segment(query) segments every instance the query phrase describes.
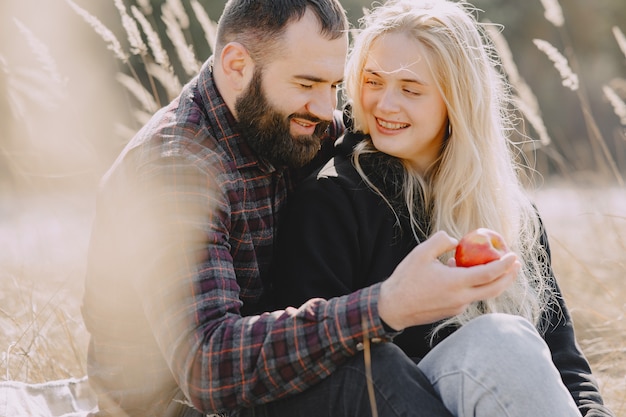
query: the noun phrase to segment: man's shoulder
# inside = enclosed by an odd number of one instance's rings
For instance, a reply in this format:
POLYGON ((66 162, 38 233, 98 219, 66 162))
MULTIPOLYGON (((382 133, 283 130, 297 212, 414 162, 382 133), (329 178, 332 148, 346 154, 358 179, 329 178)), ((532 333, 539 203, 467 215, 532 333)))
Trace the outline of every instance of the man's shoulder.
POLYGON ((126 146, 102 179, 101 186, 111 182, 128 181, 132 183, 143 184, 159 181, 166 183, 194 183, 198 185, 205 183, 207 187, 230 188, 237 187, 239 183, 240 173, 232 156, 225 150, 223 145, 207 129, 200 126, 196 129, 180 128, 176 121, 175 110, 165 108, 156 114, 151 121, 140 130, 126 146))
POLYGON ((174 121, 166 121, 162 124, 156 126, 152 129, 146 129, 139 132, 126 147, 122 155, 126 159, 132 155, 132 161, 139 168, 156 164, 179 163, 187 163, 200 166, 225 169, 231 164, 231 159, 221 146, 216 138, 201 128, 195 131, 183 128, 174 121))

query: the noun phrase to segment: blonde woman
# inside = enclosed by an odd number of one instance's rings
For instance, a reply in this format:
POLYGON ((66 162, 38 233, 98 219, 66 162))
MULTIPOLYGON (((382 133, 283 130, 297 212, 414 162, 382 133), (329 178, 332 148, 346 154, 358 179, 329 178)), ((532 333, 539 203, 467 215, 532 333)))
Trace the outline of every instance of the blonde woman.
POLYGON ((576 343, 571 319, 552 272, 547 239, 538 214, 519 179, 518 150, 507 137, 512 128, 507 84, 498 70, 496 54, 468 4, 442 0, 392 0, 371 10, 364 18, 350 54, 345 77, 348 106, 344 116, 348 130, 338 147, 338 155, 302 185, 291 202, 280 232, 275 267, 277 280, 274 287, 279 306, 298 305, 314 297, 330 299, 370 286, 381 285, 378 312, 388 329, 399 333, 392 339, 428 378, 442 402, 455 416, 612 416, 603 404, 588 363, 576 343), (467 288, 448 276, 446 269, 457 269, 450 258, 456 241, 466 233, 483 226, 500 232, 521 263, 514 279, 492 297, 467 302, 466 295, 484 286, 484 282, 467 288), (425 251, 425 263, 438 264, 440 274, 422 274, 401 281, 392 275, 404 257, 416 248, 425 251), (453 300, 460 300, 454 310, 448 308, 453 300))

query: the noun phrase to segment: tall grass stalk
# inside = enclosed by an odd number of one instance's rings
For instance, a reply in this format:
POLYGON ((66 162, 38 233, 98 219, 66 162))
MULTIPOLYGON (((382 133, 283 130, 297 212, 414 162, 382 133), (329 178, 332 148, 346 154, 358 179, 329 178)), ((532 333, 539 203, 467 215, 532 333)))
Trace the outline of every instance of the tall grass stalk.
POLYGON ((560 174, 569 179, 570 173, 565 160, 551 145, 552 140, 543 120, 538 100, 533 91, 520 74, 507 41, 498 28, 493 25, 487 25, 486 30, 489 38, 498 52, 503 70, 506 74, 509 82, 512 87, 513 99, 517 108, 522 114, 524 120, 529 123, 539 137, 539 141, 533 140, 527 141, 526 144, 530 144, 526 157, 528 158, 532 155, 539 149, 549 158, 554 162, 559 169, 560 174))
POLYGON ((499 54, 503 68, 507 75, 509 83, 511 84, 515 92, 514 98, 519 108, 538 134, 540 142, 542 146, 548 146, 552 142, 542 118, 537 98, 530 87, 520 75, 507 41, 500 31, 491 24, 485 27, 489 36, 499 54))
POLYGON ((212 50, 214 51, 217 34, 217 26, 215 22, 211 20, 205 10, 200 4, 197 0, 191 0, 190 3, 196 17, 202 28, 204 32, 207 43, 212 50))
POLYGON ((612 31, 620 49, 625 57, 626 57, 626 37, 623 33, 619 27, 615 26, 612 29, 612 31))
POLYGON ((622 125, 626 127, 626 104, 621 98, 615 91, 615 90, 610 87, 605 85, 603 89, 604 94, 614 108, 614 111, 619 118, 622 125))
POLYGON ((57 68, 56 62, 52 57, 47 45, 35 36, 31 30, 15 17, 13 20, 23 36, 27 41, 33 54, 41 65, 41 67, 48 76, 51 81, 60 88, 56 89, 61 93, 65 92, 63 89, 66 85, 67 79, 61 75, 57 68))
POLYGON ((369 400, 370 404, 370 408, 372 417, 378 417, 378 412, 374 386, 373 385, 372 367, 371 356, 371 347, 370 340, 367 329, 365 317, 362 318, 363 342, 363 353, 365 372, 365 376, 368 395, 369 400))
POLYGON ((141 26, 143 33, 145 34, 156 64, 157 64, 169 72, 173 72, 168 53, 163 47, 159 36, 145 16, 135 6, 131 6, 131 11, 136 20, 138 21, 141 26))
MULTIPOLYGON (((177 75, 169 54, 163 46, 163 40, 150 21, 155 19, 154 11, 148 2, 139 2, 139 8, 131 4, 129 13, 122 0, 114 0, 123 27, 126 33, 130 51, 125 51, 111 30, 105 27, 98 18, 78 6, 70 0, 66 0, 73 10, 78 14, 100 35, 114 55, 126 68, 130 75, 122 71, 116 78, 125 89, 135 100, 140 110, 133 112, 138 125, 142 125, 147 120, 147 116, 163 105, 163 101, 170 101, 180 93, 181 85, 200 71, 201 63, 196 57, 193 44, 189 40, 188 32, 190 21, 182 2, 178 0, 168 0, 162 5, 160 17, 166 28, 166 36, 172 44, 183 73, 177 75), (142 68, 145 72, 148 86, 143 85, 143 81, 129 59, 133 56, 140 56, 142 68), (159 85, 165 92, 165 98, 159 95, 159 85)), ((214 42, 216 25, 208 16, 197 1, 193 0, 191 6, 205 33, 205 38, 212 49, 214 42)))
POLYGON ((546 19, 556 27, 564 45, 566 59, 553 47, 546 41, 540 40, 534 40, 535 44, 553 61, 557 70, 563 78, 564 84, 575 92, 579 101, 596 163, 596 167, 615 179, 620 186, 625 186, 624 179, 611 153, 592 113, 588 95, 583 83, 578 83, 578 76, 580 68, 573 46, 568 34, 560 5, 557 0, 542 0, 546 19))
POLYGON ((174 45, 180 61, 187 75, 191 77, 196 75, 199 71, 201 65, 196 58, 193 45, 188 43, 185 37, 183 29, 180 25, 173 12, 171 12, 166 3, 163 7, 163 20, 167 28, 166 29, 168 36, 174 45))
POLYGON ((129 55, 124 51, 119 41, 112 31, 107 28, 100 20, 80 7, 71 0, 66 0, 72 9, 86 21, 105 42, 116 58, 125 63, 128 62, 129 55))

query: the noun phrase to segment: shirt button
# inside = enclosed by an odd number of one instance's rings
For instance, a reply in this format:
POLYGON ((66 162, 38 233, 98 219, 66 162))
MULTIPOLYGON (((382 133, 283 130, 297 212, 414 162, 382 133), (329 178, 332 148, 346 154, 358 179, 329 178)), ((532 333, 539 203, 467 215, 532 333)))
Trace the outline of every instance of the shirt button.
POLYGON ((364 350, 364 344, 361 342, 359 342, 358 344, 357 342, 356 348, 359 352, 360 351, 364 350))

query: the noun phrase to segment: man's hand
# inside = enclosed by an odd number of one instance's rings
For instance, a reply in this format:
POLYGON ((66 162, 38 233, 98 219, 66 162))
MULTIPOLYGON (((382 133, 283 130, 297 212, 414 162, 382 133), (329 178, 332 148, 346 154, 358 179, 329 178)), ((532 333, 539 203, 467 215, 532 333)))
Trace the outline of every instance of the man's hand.
POLYGON ((401 330, 407 327, 430 323, 462 313, 471 302, 497 297, 515 281, 520 265, 515 253, 508 253, 498 260, 482 265, 466 268, 456 267, 452 261, 450 265, 445 265, 439 261, 438 257, 448 251, 454 250, 458 242, 442 230, 413 249, 397 267, 389 278, 382 284, 379 299, 379 315, 384 322, 396 330, 401 330))

